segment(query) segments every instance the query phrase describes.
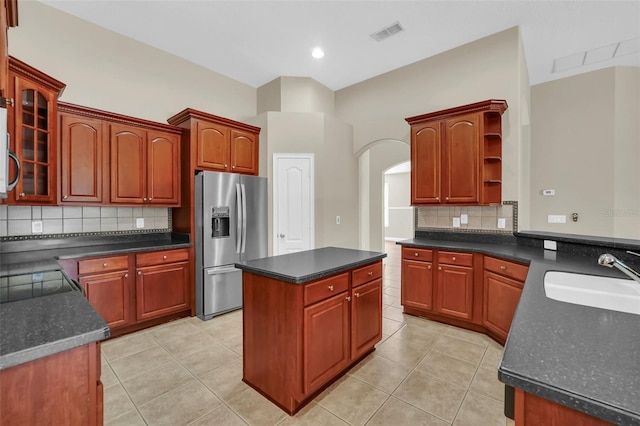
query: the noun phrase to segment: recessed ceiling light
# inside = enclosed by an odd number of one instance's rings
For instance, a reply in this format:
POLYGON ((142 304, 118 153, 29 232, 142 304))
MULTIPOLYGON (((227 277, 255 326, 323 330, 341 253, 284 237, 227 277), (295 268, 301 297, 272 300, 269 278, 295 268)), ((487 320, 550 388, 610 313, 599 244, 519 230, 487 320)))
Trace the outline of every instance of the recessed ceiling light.
POLYGON ((325 53, 324 53, 323 49, 319 47, 315 47, 312 51, 312 56, 317 59, 323 58, 325 53))

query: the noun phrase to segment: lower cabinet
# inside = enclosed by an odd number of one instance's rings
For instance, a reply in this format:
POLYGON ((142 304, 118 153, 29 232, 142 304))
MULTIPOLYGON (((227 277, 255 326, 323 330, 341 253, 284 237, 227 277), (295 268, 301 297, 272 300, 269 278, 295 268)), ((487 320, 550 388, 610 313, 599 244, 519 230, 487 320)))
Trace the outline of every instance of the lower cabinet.
POLYGON ((523 391, 519 389, 515 389, 515 426, 565 425, 596 426, 605 426, 614 424, 609 422, 596 418, 584 413, 554 402, 523 391))
POLYGON ((528 270, 526 265, 510 262, 497 258, 475 254, 409 247, 405 246, 402 250, 401 303, 405 313, 417 315, 486 333, 500 343, 504 344, 516 309, 528 270))
POLYGON ((373 350, 382 337, 382 261, 374 263, 306 284, 293 284, 243 271, 243 319, 244 323, 243 344, 243 380, 290 414, 295 413, 319 392, 373 350))
POLYGON ((111 330, 112 336, 122 334, 118 331, 145 327, 140 325, 150 320, 159 319, 174 314, 190 310, 189 264, 188 249, 175 249, 153 252, 85 259, 78 260, 78 280, 85 291, 87 299, 108 324, 111 330))
POLYGON ((100 381, 101 369, 100 348, 99 343, 95 342, 8 368, 0 371, 0 425, 78 425, 99 426, 103 424, 103 389, 100 381))

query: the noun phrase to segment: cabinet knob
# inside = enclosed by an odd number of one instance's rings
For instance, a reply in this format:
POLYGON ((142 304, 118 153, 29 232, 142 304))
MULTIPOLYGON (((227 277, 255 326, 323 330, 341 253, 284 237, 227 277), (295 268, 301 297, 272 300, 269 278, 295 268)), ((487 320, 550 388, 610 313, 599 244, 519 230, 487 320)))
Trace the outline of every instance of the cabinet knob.
POLYGON ((69 197, 66 195, 65 194, 62 198, 64 199, 62 200, 65 200, 69 197))
POLYGON ((360 297, 360 293, 355 293, 355 295, 358 299, 360 297))
POLYGON ((229 166, 226 164, 224 164, 224 168, 227 168, 229 166))
POLYGON ((454 255, 452 258, 452 261, 455 261, 456 259, 456 258, 454 255))
POLYGON ((373 276, 373 272, 371 270, 369 273, 368 271, 368 276, 371 276, 369 277, 373 276))
POLYGON ((448 202, 449 198, 450 197, 445 197, 445 201, 446 199, 448 202))
POLYGON ((236 168, 235 164, 233 167, 232 165, 232 169, 235 169, 236 168))
POLYGON ((142 275, 142 272, 140 271, 137 272, 138 275, 142 275))
POLYGON ((167 258, 167 256, 165 255, 163 255, 163 260, 166 260, 167 258))
POLYGON ((346 299, 347 301, 351 301, 351 297, 349 296, 347 296, 346 299))
POLYGON ((124 276, 124 278, 128 278, 128 273, 125 273, 124 276))
POLYGON ((430 270, 432 268, 431 265, 428 265, 427 268, 428 269, 430 270))
POLYGON ((442 270, 442 269, 439 265, 438 270, 442 270))
POLYGON ((334 286, 333 285, 329 285, 328 288, 331 292, 332 291, 334 290, 334 286))
POLYGON ((19 197, 22 197, 20 198, 25 197, 25 193, 23 192, 19 194, 19 197))
POLYGON ((108 265, 108 264, 106 261, 104 264, 103 262, 103 267, 107 267, 108 265))
POLYGON ((437 202, 438 201, 441 199, 438 197, 435 198, 437 202))
POLYGON ((414 257, 419 257, 419 253, 417 252, 413 254, 416 256, 414 257))
POLYGON ((147 200, 146 196, 145 198, 144 196, 143 201, 146 202, 147 200))

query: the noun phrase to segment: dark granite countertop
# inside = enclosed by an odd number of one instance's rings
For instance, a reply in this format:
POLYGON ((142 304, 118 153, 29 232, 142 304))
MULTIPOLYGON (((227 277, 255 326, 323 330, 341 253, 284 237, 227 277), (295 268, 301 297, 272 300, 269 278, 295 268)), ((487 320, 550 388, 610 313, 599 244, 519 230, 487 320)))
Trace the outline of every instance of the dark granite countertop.
MULTIPOLYGON (((50 295, 0 304, 0 369, 6 368, 107 338, 110 334, 107 324, 93 308, 80 291, 50 295)), ((58 260, 125 253, 149 251, 190 247, 188 236, 168 233, 119 235, 69 238, 31 239, 21 241, 3 242, 0 253, 0 276, 24 274, 61 269, 58 260)))
POLYGON ((499 379, 504 383, 605 420, 622 425, 640 425, 640 328, 640 316, 557 301, 546 297, 543 282, 545 272, 552 270, 626 278, 621 272, 599 266, 596 257, 551 251, 518 245, 444 241, 417 238, 399 242, 400 245, 482 253, 529 264, 529 271, 518 307, 515 313, 498 372, 499 379))
POLYGON ((0 370, 80 346, 105 339, 111 334, 106 323, 87 301, 81 292, 77 291, 0 304, 0 370))
POLYGON ((302 284, 351 269, 359 266, 368 264, 386 257, 386 253, 333 247, 323 248, 264 258, 237 263, 236 267, 244 271, 295 284, 302 284))

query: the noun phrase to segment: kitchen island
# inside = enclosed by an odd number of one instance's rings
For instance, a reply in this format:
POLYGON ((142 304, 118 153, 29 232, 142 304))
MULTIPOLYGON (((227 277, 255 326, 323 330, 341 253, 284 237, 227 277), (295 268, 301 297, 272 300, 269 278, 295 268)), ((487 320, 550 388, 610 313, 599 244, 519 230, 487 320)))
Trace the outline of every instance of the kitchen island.
POLYGON ((385 253, 330 247, 318 249, 238 263, 236 267, 243 270, 243 381, 255 389, 289 414, 293 414, 375 349, 375 344, 382 339, 382 263, 385 253))

